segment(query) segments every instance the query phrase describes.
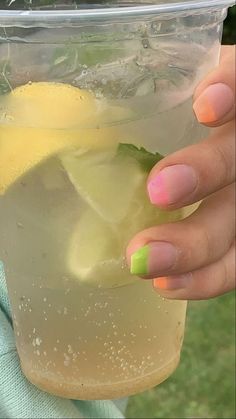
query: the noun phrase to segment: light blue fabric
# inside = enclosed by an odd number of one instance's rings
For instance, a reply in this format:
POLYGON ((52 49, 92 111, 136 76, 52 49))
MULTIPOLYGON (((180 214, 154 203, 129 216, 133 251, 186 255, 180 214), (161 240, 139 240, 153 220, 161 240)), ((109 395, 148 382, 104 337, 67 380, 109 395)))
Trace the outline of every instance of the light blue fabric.
POLYGON ((0 419, 13 418, 41 418, 97 418, 112 419, 125 418, 116 404, 117 403, 110 401, 75 401, 67 400, 52 396, 37 389, 35 386, 31 385, 23 375, 20 368, 11 321, 11 316, 2 262, 0 262, 0 419))

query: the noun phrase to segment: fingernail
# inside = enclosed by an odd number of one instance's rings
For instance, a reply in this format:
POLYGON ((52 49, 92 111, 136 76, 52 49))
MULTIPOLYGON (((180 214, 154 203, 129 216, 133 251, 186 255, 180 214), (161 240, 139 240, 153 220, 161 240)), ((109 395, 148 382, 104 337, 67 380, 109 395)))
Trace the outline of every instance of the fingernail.
POLYGON ((131 256, 131 263, 130 270, 131 274, 138 275, 155 275, 171 268, 175 264, 177 257, 178 253, 176 248, 172 244, 165 242, 152 242, 147 245, 142 247, 135 252, 131 256))
POLYGON ((199 122, 202 123, 208 123, 215 122, 222 119, 232 108, 234 105, 234 95, 232 89, 227 85, 223 83, 216 83, 207 87, 200 95, 195 101, 193 105, 193 109, 199 122))
POLYGON ((168 290, 168 291, 186 288, 190 281, 192 277, 192 273, 189 273, 184 275, 165 277, 159 277, 155 279, 154 278, 153 284, 155 289, 156 288, 162 290, 168 290))
POLYGON ((195 172, 192 167, 185 165, 178 165, 168 166, 159 172, 158 175, 149 180, 147 188, 149 196, 151 203, 158 205, 168 205, 180 202, 191 193, 193 192, 197 185, 197 177, 195 172))

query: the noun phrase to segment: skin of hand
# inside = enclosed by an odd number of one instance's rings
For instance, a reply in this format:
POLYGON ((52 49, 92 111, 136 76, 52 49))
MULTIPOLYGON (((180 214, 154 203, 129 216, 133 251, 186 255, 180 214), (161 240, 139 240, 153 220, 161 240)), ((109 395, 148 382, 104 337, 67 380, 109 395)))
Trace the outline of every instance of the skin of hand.
POLYGON ((203 200, 195 212, 182 221, 152 227, 140 232, 132 239, 127 248, 127 260, 133 274, 145 279, 151 279, 155 290, 164 297, 172 299, 208 299, 225 293, 235 288, 235 46, 224 46, 221 51, 220 65, 205 77, 195 90, 193 101, 193 109, 199 122, 213 128, 209 136, 201 143, 187 147, 168 156, 162 160, 152 169, 147 182, 147 189, 151 203, 162 209, 176 209, 203 200))

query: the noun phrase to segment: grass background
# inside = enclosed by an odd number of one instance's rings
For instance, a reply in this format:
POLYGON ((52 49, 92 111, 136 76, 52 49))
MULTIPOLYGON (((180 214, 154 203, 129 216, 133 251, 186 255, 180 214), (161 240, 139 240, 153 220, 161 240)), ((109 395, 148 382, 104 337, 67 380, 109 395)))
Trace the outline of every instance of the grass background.
MULTIPOLYGON (((190 302, 188 307, 186 331, 180 365, 172 376, 156 388, 130 398, 127 411, 127 418, 203 418, 219 419, 223 418, 232 419, 236 418, 235 405, 235 297, 233 293, 212 300, 197 302, 190 302)), ((223 44, 236 44, 236 6, 230 9, 224 25, 223 38, 223 44)))
POLYGON ((235 336, 235 305, 234 294, 231 293, 212 300, 196 302, 190 302, 188 307, 186 331, 180 365, 172 376, 156 388, 130 398, 126 416, 130 418, 225 418, 235 418, 235 336))

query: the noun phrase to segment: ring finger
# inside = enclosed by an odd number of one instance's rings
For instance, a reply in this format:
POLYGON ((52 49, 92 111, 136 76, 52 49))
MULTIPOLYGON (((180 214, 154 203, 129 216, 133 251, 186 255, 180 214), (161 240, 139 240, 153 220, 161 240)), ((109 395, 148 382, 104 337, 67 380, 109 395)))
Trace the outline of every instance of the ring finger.
POLYGON ((192 271, 208 265, 215 262, 225 254, 229 249, 234 239, 234 185, 230 185, 206 199, 200 206, 197 211, 186 219, 178 222, 156 226, 145 230, 137 234, 131 241, 127 249, 127 258, 132 274, 146 278, 154 278, 165 275, 177 275, 192 271))

